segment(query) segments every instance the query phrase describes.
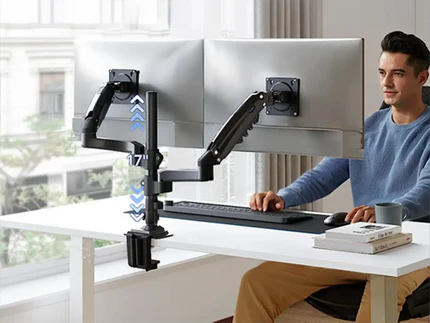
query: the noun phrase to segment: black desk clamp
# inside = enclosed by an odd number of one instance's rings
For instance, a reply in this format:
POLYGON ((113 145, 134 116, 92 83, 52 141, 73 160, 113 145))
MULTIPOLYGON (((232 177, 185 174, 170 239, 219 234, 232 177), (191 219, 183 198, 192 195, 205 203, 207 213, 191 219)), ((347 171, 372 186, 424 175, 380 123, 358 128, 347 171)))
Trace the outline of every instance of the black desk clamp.
POLYGON ((172 192, 172 182, 200 182, 213 180, 213 167, 227 157, 236 144, 243 142, 243 139, 258 121, 260 111, 266 106, 266 114, 298 116, 299 108, 299 80, 287 78, 281 79, 266 79, 266 85, 267 91, 254 92, 236 109, 210 144, 205 153, 198 159, 198 168, 190 170, 164 170, 159 172, 159 167, 163 160, 163 156, 158 149, 158 140, 157 91, 146 91, 145 103, 146 109, 146 146, 135 141, 129 142, 97 138, 97 132, 110 107, 111 103, 127 103, 138 94, 139 84, 139 70, 109 70, 109 81, 100 87, 87 110, 82 127, 81 138, 83 147, 125 152, 146 157, 141 159, 134 165, 142 167, 148 171, 141 183, 144 187, 145 203, 144 216, 146 225, 140 229, 132 229, 126 233, 128 261, 129 266, 149 271, 157 268, 159 261, 151 258, 151 239, 161 239, 171 236, 163 227, 158 225, 159 216, 158 210, 163 208, 163 203, 158 200, 158 194, 172 192))

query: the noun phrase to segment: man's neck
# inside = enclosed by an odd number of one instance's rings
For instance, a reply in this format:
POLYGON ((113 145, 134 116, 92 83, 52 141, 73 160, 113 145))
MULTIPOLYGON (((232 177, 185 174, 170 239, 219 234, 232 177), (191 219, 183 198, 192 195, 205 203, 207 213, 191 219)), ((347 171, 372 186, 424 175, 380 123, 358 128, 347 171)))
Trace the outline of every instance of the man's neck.
POLYGON ((424 112, 426 108, 426 107, 422 101, 421 102, 417 102, 416 104, 409 105, 405 107, 392 106, 393 120, 396 124, 406 124, 410 123, 414 121, 421 116, 424 112))

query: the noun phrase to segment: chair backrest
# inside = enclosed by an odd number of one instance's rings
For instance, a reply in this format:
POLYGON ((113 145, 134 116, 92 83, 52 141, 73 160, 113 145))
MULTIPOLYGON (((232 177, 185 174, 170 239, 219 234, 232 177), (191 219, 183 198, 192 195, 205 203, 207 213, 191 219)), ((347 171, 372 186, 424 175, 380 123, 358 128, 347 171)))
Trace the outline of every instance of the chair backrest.
MULTIPOLYGON (((427 105, 430 105, 430 86, 423 86, 422 95, 423 102, 427 105)), ((385 101, 383 101, 380 107, 380 110, 390 107, 390 105, 386 104, 385 101)))

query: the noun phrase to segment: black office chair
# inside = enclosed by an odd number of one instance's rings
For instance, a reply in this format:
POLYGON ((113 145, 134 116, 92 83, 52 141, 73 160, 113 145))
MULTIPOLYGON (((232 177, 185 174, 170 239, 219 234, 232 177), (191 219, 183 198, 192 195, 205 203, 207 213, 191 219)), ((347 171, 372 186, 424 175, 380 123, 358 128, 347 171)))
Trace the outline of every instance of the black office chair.
MULTIPOLYGON (((365 286, 365 282, 361 283, 331 286, 314 293, 305 300, 310 305, 326 314, 330 315, 336 318, 351 321, 355 321, 365 286)), ((430 278, 423 282, 413 294, 407 297, 404 305, 399 317, 399 322, 408 320, 414 318, 419 318, 424 317, 430 314, 430 278)), ((430 106, 430 86, 423 87, 423 101, 430 106)), ((430 215, 427 215, 413 221, 420 222, 430 223, 430 215)), ((380 109, 388 108, 389 106, 383 102, 380 109)))

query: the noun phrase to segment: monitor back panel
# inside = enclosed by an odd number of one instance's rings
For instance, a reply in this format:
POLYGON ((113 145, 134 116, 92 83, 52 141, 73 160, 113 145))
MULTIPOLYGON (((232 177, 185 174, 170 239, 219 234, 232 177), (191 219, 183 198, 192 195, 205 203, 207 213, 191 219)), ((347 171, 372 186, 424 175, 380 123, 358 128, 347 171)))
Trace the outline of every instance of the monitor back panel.
MULTIPOLYGON (((75 45, 75 81, 73 131, 79 135, 84 115, 92 99, 101 85, 109 80, 109 69, 134 69, 140 71, 139 86, 139 95, 145 99, 145 91, 157 91, 158 105, 158 142, 160 146, 167 146, 197 148, 203 148, 203 40, 152 40, 130 41, 78 41, 75 45)), ((112 103, 106 118, 98 132, 98 137, 120 140, 137 141, 146 144, 146 130, 142 131, 138 128, 131 130, 131 104, 118 104, 112 103)))
POLYGON ((266 39, 216 40, 204 40, 204 111, 205 131, 204 143, 206 147, 231 114, 252 92, 266 90, 266 78, 277 77, 300 78, 300 114, 296 117, 273 115, 267 115, 263 109, 258 123, 241 144, 236 145, 235 151, 276 152, 307 155, 363 158, 364 85, 363 39, 266 39))

